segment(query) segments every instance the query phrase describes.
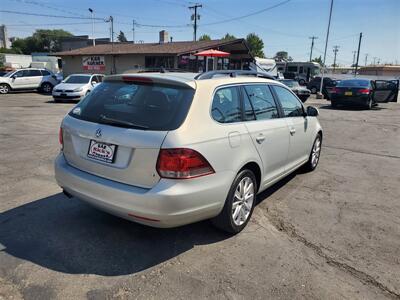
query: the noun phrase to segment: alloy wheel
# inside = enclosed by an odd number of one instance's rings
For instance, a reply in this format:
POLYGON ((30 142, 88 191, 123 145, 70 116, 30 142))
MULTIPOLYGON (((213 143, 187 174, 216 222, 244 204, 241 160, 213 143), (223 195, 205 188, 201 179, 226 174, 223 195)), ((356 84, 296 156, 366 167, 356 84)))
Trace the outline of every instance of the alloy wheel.
POLYGON ((252 209, 253 203, 255 196, 255 192, 253 180, 249 177, 244 177, 239 183, 236 188, 234 195, 234 199, 232 203, 232 219, 235 225, 240 226, 247 221, 252 209))
POLYGON ((43 91, 46 93, 50 93, 51 92, 51 88, 50 84, 44 84, 43 87, 43 91))
POLYGON ((0 93, 3 94, 7 94, 9 91, 9 89, 7 85, 0 85, 0 93))
POLYGON ((318 163, 320 155, 321 149, 321 139, 318 137, 315 141, 315 142, 313 146, 311 157, 311 164, 314 169, 318 163))

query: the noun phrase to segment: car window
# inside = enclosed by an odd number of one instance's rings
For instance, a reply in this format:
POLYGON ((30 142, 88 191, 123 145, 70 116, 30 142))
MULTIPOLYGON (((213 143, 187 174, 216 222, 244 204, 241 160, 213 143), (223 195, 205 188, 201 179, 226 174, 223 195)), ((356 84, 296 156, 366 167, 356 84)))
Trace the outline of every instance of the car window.
POLYGON ((229 123, 241 121, 241 117, 240 100, 238 89, 237 87, 228 87, 224 88, 218 89, 215 93, 213 100, 211 111, 213 119, 219 122, 224 123, 229 123))
POLYGON ((253 107, 247 94, 244 90, 243 92, 244 96, 243 98, 244 100, 244 119, 247 121, 255 120, 256 118, 255 116, 253 107))
POLYGON ((283 112, 285 117, 296 117, 303 116, 303 108, 299 100, 289 90, 283 87, 279 86, 273 86, 274 89, 277 95, 282 106, 283 112))
POLYGON ((19 71, 17 72, 16 72, 12 75, 15 77, 23 77, 24 75, 24 71, 19 71))
POLYGON ((270 119, 278 118, 279 116, 277 107, 272 94, 268 86, 264 84, 260 85, 248 85, 244 86, 245 93, 244 97, 249 99, 254 110, 255 115, 257 120, 270 119))
POLYGON ((40 70, 27 70, 27 74, 29 74, 24 76, 33 76, 31 77, 36 76, 42 76, 42 72, 41 74, 40 70))
POLYGON ((43 76, 46 76, 51 75, 49 71, 45 70, 43 70, 41 71, 43 76))
POLYGON ((186 116, 192 101, 194 93, 193 89, 172 85, 168 85, 155 83, 150 85, 139 82, 124 82, 116 81, 104 82, 100 84, 81 101, 69 114, 70 116, 91 122, 108 124, 112 123, 116 126, 123 126, 146 130, 157 130, 164 131, 173 130, 179 127, 182 123, 186 116), (174 93, 174 97, 168 97, 174 93))

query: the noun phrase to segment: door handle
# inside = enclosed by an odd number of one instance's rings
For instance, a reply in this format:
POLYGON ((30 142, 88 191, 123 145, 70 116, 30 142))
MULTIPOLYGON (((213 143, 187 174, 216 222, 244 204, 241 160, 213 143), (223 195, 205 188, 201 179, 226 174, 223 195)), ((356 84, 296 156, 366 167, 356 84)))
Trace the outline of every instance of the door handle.
POLYGON ((295 128, 291 128, 290 130, 290 134, 293 135, 297 132, 296 131, 295 128))
POLYGON ((261 134, 257 136, 256 139, 257 143, 261 144, 265 139, 265 136, 261 134))

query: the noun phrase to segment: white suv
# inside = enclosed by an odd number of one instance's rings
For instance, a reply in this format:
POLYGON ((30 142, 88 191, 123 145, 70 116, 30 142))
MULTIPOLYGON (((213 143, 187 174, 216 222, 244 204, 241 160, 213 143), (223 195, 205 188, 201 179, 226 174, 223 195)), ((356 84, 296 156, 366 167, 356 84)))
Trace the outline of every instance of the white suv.
POLYGON ((48 70, 44 69, 29 68, 27 69, 21 69, 14 71, 12 71, 0 77, 0 94, 6 94, 12 90, 28 90, 37 89, 45 93, 50 93, 55 85, 59 82, 56 76, 48 70))
POLYGON ((256 203, 256 195, 303 165, 308 170, 315 169, 319 160, 322 138, 322 129, 317 119, 318 109, 311 107, 304 108, 303 104, 291 90, 279 82, 262 78, 245 76, 211 78, 207 72, 201 75, 193 74, 166 73, 162 74, 127 74, 108 77, 66 115, 61 124, 59 137, 62 149, 55 162, 55 172, 56 180, 67 196, 74 196, 110 213, 137 222, 157 227, 173 227, 211 218, 214 224, 228 232, 237 233, 246 226, 256 203))

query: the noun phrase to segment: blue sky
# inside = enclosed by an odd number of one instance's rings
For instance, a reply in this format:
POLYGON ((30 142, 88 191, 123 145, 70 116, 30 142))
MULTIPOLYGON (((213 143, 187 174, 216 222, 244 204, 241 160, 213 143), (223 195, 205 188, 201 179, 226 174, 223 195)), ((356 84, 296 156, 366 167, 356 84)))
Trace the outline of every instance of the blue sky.
MULTIPOLYGON (((309 36, 317 36, 313 57, 323 54, 329 12, 330 0, 291 0, 276 8, 247 18, 215 25, 206 24, 248 14, 279 3, 284 0, 204 0, 199 2, 204 6, 199 9, 200 17, 198 36, 205 33, 216 39, 228 32, 238 37, 244 37, 251 32, 257 33, 264 41, 264 51, 267 57, 273 56, 278 50, 285 50, 296 60, 308 60, 310 49, 309 36)), ((94 9, 96 17, 105 18, 111 14, 115 21, 115 32, 124 31, 128 39, 132 39, 132 20, 144 25, 176 25, 182 27, 136 27, 136 40, 147 42, 158 42, 158 31, 165 28, 175 40, 192 40, 194 30, 189 25, 191 12, 187 7, 194 3, 186 0, 98 0, 94 1, 78 0, 0 0, 2 5, 0 9, 14 11, 75 17, 89 17, 88 7, 94 9)), ((364 64, 365 54, 369 54, 368 61, 372 62, 374 57, 379 58, 381 63, 390 62, 400 62, 400 0, 334 0, 330 40, 328 45, 327 64, 333 63, 333 45, 339 45, 337 62, 342 65, 352 64, 353 56, 352 51, 357 49, 359 32, 364 32, 360 54, 360 64, 364 64)), ((9 36, 25 37, 38 28, 62 28, 78 35, 91 34, 90 20, 85 20, 12 14, 0 12, 0 23, 8 25, 9 36), (66 24, 64 25, 46 25, 48 24, 66 24)), ((95 26, 96 37, 107 37, 109 33, 109 24, 100 21, 95 26)))

